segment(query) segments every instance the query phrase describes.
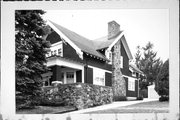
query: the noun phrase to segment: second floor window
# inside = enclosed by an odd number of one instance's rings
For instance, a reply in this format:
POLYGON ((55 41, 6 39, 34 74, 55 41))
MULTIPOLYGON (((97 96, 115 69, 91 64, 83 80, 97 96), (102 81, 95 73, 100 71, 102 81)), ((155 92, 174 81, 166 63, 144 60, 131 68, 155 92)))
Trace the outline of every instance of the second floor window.
POLYGON ((58 48, 58 55, 60 55, 61 57, 62 51, 61 47, 59 50, 58 48))
POLYGON ((56 55, 56 50, 54 50, 54 55, 56 55))

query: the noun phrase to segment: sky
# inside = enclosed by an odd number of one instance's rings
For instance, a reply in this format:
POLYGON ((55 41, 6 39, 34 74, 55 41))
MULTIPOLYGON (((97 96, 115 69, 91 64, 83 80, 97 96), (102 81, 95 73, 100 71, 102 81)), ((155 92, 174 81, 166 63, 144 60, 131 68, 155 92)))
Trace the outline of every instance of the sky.
POLYGON ((125 37, 134 59, 134 56, 137 50, 136 49, 137 46, 145 47, 145 46, 148 42, 149 41, 154 44, 153 50, 158 53, 157 54, 157 58, 159 57, 164 61, 168 59, 169 57, 169 13, 168 9, 110 9, 112 10, 106 9, 93 9, 89 10, 46 10, 46 14, 42 17, 46 20, 50 20, 64 27, 77 33, 78 34, 83 36, 91 40, 96 40, 94 39, 100 38, 107 35, 108 31, 108 22, 115 20, 119 25, 120 23, 120 30, 124 30, 125 37))

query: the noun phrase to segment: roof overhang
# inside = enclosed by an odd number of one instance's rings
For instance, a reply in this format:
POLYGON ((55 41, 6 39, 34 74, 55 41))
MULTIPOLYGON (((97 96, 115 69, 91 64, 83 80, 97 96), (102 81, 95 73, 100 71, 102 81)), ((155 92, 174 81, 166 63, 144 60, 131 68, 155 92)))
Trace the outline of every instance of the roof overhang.
POLYGON ((81 49, 75 44, 64 34, 57 28, 56 27, 50 20, 47 20, 47 24, 56 32, 69 44, 71 45, 69 46, 72 46, 75 50, 77 54, 78 54, 81 59, 83 59, 83 53, 81 49))
MULTIPOLYGON (((120 40, 121 40, 126 52, 128 56, 129 60, 133 59, 133 57, 131 53, 128 45, 126 41, 126 39, 122 39, 122 38, 124 35, 124 30, 122 33, 117 36, 117 37, 113 42, 108 48, 107 50, 111 50, 114 45, 120 40)), ((125 37, 124 36, 124 38, 125 38, 125 37)))

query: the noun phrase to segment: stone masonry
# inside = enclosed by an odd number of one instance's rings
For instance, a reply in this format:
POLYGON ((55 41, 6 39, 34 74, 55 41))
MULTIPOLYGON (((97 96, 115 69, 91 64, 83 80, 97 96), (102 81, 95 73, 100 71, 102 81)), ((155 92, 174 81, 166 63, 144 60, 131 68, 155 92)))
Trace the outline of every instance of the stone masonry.
MULTIPOLYGON (((121 59, 121 44, 120 39, 114 46, 112 52, 112 80, 113 91, 114 97, 119 97, 126 96, 126 83, 123 77, 122 76, 121 67, 120 69, 121 59)), ((108 36, 109 40, 110 40, 115 37, 120 33, 120 25, 114 21, 112 21, 108 23, 108 36)))
POLYGON ((114 45, 114 48, 112 56, 112 63, 113 73, 112 77, 113 75, 112 82, 113 80, 112 84, 113 83, 112 87, 113 85, 113 91, 114 97, 126 96, 126 83, 123 77, 122 76, 121 68, 120 67, 121 61, 120 56, 121 58, 121 50, 120 52, 121 47, 120 40, 114 45))

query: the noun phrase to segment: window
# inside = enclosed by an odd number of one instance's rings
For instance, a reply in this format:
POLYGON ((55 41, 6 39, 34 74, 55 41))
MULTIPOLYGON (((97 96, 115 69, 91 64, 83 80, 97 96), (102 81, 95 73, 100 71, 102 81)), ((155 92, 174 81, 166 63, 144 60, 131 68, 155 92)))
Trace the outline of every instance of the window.
POLYGON ((131 91, 135 91, 135 79, 129 77, 128 80, 128 90, 131 91))
POLYGON ((112 52, 108 50, 106 50, 105 53, 106 57, 110 60, 109 64, 112 64, 112 52))
POLYGON ((105 84, 105 72, 101 69, 97 68, 93 68, 93 84, 97 85, 101 85, 104 86, 105 84))
POLYGON ((51 56, 53 56, 54 55, 52 50, 51 52, 51 56))
POLYGON ((123 68, 123 56, 120 56, 120 68, 123 68))
POLYGON ((58 55, 60 55, 61 57, 62 51, 61 47, 59 50, 58 48, 58 55))
POLYGON ((56 55, 56 50, 54 50, 54 55, 56 55))
POLYGON ((67 80, 69 78, 74 78, 74 72, 67 72, 67 77, 66 75, 67 80))

